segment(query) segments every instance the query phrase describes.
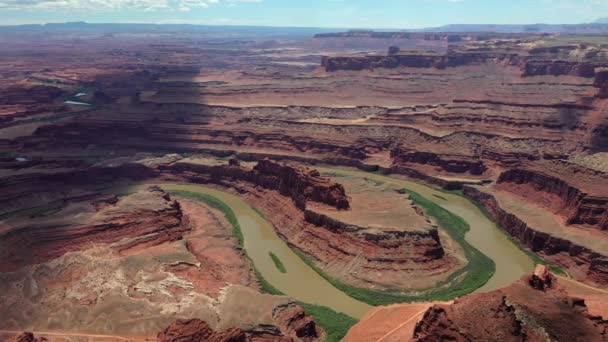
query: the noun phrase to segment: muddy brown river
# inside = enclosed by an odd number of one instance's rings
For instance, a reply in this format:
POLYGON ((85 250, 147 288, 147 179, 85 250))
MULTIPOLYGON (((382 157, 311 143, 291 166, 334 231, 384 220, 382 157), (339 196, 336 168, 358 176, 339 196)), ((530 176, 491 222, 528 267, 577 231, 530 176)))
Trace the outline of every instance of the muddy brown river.
MULTIPOLYGON (((280 291, 293 298, 303 302, 325 306, 358 319, 364 316, 372 307, 365 303, 355 300, 334 287, 311 268, 278 236, 272 225, 263 218, 246 203, 235 195, 193 184, 164 184, 160 186, 166 190, 184 190, 208 194, 220 199, 232 208, 240 224, 244 238, 244 248, 258 270, 267 281, 280 291), (288 272, 282 273, 278 270, 270 257, 269 252, 274 253, 283 263, 288 272)), ((533 261, 507 238, 507 236, 474 205, 463 197, 441 192, 421 184, 396 178, 349 169, 316 167, 322 172, 336 172, 356 177, 363 177, 397 185, 417 192, 467 221, 470 226, 470 230, 465 237, 468 242, 494 261, 496 265, 496 272, 488 282, 476 291, 489 291, 509 284, 532 270, 534 266, 533 261), (434 194, 446 199, 435 198, 434 194)))

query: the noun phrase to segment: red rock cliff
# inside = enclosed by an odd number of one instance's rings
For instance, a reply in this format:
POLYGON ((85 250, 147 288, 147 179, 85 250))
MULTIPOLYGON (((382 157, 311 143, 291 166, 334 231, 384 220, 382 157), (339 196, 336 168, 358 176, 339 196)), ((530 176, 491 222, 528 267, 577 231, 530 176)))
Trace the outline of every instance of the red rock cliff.
POLYGON ((247 341, 245 333, 240 329, 236 328, 232 328, 222 332, 216 332, 204 321, 197 319, 192 319, 188 320, 178 320, 171 324, 164 330, 157 335, 157 342, 192 342, 196 341, 219 342, 243 342, 247 341))
POLYGON ((219 183, 231 179, 250 182, 268 189, 278 191, 283 195, 292 198, 300 209, 304 209, 308 200, 324 203, 340 209, 346 209, 350 207, 345 191, 342 185, 320 176, 318 171, 305 168, 296 167, 268 160, 261 160, 251 171, 235 165, 231 166, 226 165, 216 166, 201 165, 185 163, 178 163, 168 166, 161 166, 161 171, 179 172, 194 179, 199 174, 207 174, 212 177, 208 180, 219 183))
POLYGON ((561 213, 564 215, 568 224, 587 224, 596 226, 601 229, 608 229, 608 197, 590 196, 562 179, 536 171, 521 169, 513 169, 505 172, 500 175, 497 181, 498 184, 510 183, 530 185, 535 191, 542 192, 546 192, 557 196, 561 202, 559 205, 561 213))
POLYGON ((568 264, 560 263, 558 259, 553 258, 553 256, 567 257, 572 263, 581 266, 583 264, 587 271, 587 279, 579 279, 584 281, 587 280, 602 285, 608 285, 608 255, 603 255, 598 251, 593 251, 564 239, 536 230, 528 225, 516 216, 502 209, 494 197, 475 188, 470 186, 464 186, 464 194, 480 203, 507 233, 528 247, 534 252, 543 252, 550 260, 559 263, 568 269, 568 264))

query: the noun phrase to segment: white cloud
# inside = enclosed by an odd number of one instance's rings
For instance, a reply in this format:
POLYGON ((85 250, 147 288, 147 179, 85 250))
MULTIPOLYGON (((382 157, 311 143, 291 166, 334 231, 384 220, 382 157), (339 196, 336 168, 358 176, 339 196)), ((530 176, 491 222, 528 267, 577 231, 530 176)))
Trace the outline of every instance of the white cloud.
POLYGON ((240 3, 257 3, 263 0, 0 0, 0 9, 27 10, 45 10, 49 11, 56 10, 108 10, 129 9, 149 11, 164 9, 171 9, 175 10, 188 11, 195 8, 206 8, 223 2, 232 5, 240 3))

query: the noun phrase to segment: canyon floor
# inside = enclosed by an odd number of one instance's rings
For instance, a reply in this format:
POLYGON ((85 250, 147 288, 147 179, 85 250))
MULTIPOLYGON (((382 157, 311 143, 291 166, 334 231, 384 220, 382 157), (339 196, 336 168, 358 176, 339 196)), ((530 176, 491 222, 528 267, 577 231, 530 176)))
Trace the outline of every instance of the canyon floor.
POLYGON ((0 340, 31 341, 330 341, 477 340, 522 341, 528 339, 608 341, 608 40, 605 35, 411 32, 378 33, 362 31, 328 33, 312 30, 222 28, 214 31, 145 29, 130 33, 126 28, 46 31, 26 27, 0 31, 0 222, 0 340))

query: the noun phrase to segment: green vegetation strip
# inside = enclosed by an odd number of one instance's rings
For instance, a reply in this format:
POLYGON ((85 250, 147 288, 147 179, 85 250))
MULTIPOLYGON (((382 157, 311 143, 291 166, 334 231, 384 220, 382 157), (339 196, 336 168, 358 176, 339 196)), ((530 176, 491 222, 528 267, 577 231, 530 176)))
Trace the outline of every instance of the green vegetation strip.
POLYGON ((443 229, 462 246, 468 262, 466 266, 455 272, 445 281, 438 284, 432 289, 415 294, 405 293, 397 289, 381 291, 360 288, 345 284, 331 277, 321 270, 311 258, 297 251, 296 252, 308 265, 334 286, 354 298, 375 306, 397 303, 423 301, 446 301, 470 293, 484 285, 492 276, 495 271, 495 265, 493 261, 467 242, 464 237, 471 227, 461 218, 415 192, 405 189, 404 190, 416 204, 424 208, 427 214, 435 218, 443 229))
POLYGON ((357 320, 347 315, 335 311, 329 308, 322 306, 309 304, 300 302, 299 304, 305 309, 305 311, 311 315, 319 325, 323 327, 327 333, 327 342, 338 342, 342 340, 347 333, 349 329, 357 323, 357 320))
POLYGON ((284 265, 281 261, 274 253, 270 252, 269 251, 269 255, 276 267, 281 273, 287 273, 287 271, 284 265))
MULTIPOLYGON (((357 323, 357 320, 347 315, 335 311, 327 307, 300 302, 299 304, 304 308, 327 333, 327 342, 338 342, 343 338, 351 327, 357 323)), ((233 234, 238 240, 241 247, 244 247, 244 239, 241 228, 236 215, 231 208, 218 198, 207 194, 197 192, 180 190, 168 190, 170 194, 202 202, 222 212, 233 227, 233 234)), ((269 283, 257 269, 252 261, 253 268, 261 288, 263 292, 274 295, 285 295, 282 292, 269 283)), ((284 266, 281 261, 272 253, 270 253, 271 257, 277 266, 277 260, 284 269, 284 266)))

